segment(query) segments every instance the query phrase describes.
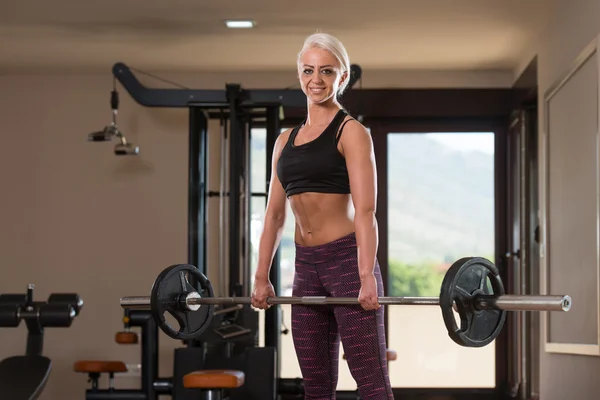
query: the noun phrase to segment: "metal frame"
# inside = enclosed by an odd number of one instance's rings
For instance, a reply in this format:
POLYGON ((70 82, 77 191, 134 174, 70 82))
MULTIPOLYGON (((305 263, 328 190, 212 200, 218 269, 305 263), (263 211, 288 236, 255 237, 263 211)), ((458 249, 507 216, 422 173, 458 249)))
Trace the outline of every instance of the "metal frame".
MULTIPOLYGON (((148 88, 141 84, 126 64, 120 62, 113 65, 112 72, 138 104, 148 107, 183 107, 198 106, 220 108, 231 106, 231 98, 229 97, 232 93, 227 90, 187 89, 170 89, 148 88)), ((301 90, 254 89, 250 90, 245 89, 239 93, 239 107, 259 108, 273 105, 278 106, 298 108, 306 107, 306 97, 301 90)), ((352 64, 351 68, 350 81, 348 86, 350 89, 362 74, 360 66, 352 64)), ((241 85, 229 85, 234 89, 241 89, 241 85)))
MULTIPOLYGON (((551 222, 549 216, 549 178, 548 174, 549 162, 549 145, 551 129, 550 124, 550 103, 553 98, 570 80, 597 52, 600 35, 587 45, 573 61, 566 72, 560 76, 546 92, 544 96, 544 125, 541 140, 541 150, 540 154, 543 158, 541 171, 540 222, 542 235, 540 251, 541 293, 545 295, 549 290, 549 283, 551 279, 549 275, 549 266, 551 262, 551 258, 548 253, 548 236, 550 232, 549 226, 551 222)), ((541 328, 545 351, 551 353, 558 353, 600 356, 600 305, 600 256, 600 205, 600 173, 599 169, 600 155, 600 134, 596 129, 596 212, 594 216, 596 223, 596 258, 595 262, 596 268, 597 312, 598 335, 596 343, 592 344, 572 343, 558 343, 550 341, 549 332, 549 319, 547 313, 541 313, 541 328)), ((600 124, 600 109, 597 115, 597 129, 600 124)), ((600 78, 600 61, 598 61, 596 67, 600 78)))
MULTIPOLYGON (((540 293, 539 240, 538 241, 539 225, 539 165, 538 136, 538 101, 537 96, 527 108, 525 122, 528 126, 524 129, 526 133, 525 144, 525 189, 527 196, 525 208, 527 214, 521 215, 521 224, 525 226, 522 235, 523 243, 528 247, 525 253, 526 259, 526 286, 530 293, 535 294, 540 293)), ((521 391, 529 398, 539 397, 540 342, 540 313, 529 313, 524 319, 526 330, 520 337, 528 343, 521 356, 527 368, 523 369, 521 391)))
MULTIPOLYGON (((496 240, 495 247, 497 256, 495 262, 501 269, 501 276, 504 282, 509 281, 503 255, 507 248, 507 231, 505 222, 507 213, 506 195, 507 181, 506 167, 507 153, 506 141, 508 117, 503 110, 499 110, 499 114, 486 116, 475 119, 469 117, 458 119, 430 118, 423 120, 412 120, 402 119, 386 120, 375 123, 371 126, 376 156, 378 160, 378 186, 380 191, 377 208, 380 233, 380 240, 378 256, 385 279, 384 284, 387 288, 388 254, 387 236, 388 226, 388 214, 387 137, 392 134, 437 132, 478 132, 485 131, 494 132, 495 138, 494 184, 495 192, 495 220, 496 240)), ((507 319, 507 325, 495 342, 495 387, 491 388, 393 388, 393 393, 397 398, 426 399, 440 398, 462 400, 488 398, 503 398, 508 381, 507 365, 508 333, 510 327, 507 319)), ((460 95, 456 94, 455 102, 460 102, 460 95)), ((389 326, 387 318, 386 312, 386 325, 389 326)), ((471 111, 465 109, 465 114, 471 111)))
MULTIPOLYGON (((208 121, 211 117, 210 110, 219 110, 228 114, 230 123, 230 169, 229 218, 231 225, 229 231, 229 262, 231 266, 229 294, 245 294, 238 292, 243 279, 247 284, 251 281, 235 267, 240 264, 242 226, 232 222, 245 217, 241 212, 239 199, 242 193, 238 183, 243 182, 243 187, 249 188, 248 180, 244 173, 245 150, 249 133, 243 132, 244 122, 242 115, 250 110, 265 111, 268 129, 273 143, 278 133, 280 107, 306 108, 306 98, 302 90, 286 90, 244 89, 238 84, 227 84, 225 90, 147 88, 142 85, 126 64, 119 62, 112 67, 112 73, 137 103, 146 107, 189 108, 190 112, 189 129, 189 180, 188 211, 189 215, 188 236, 188 262, 197 267, 206 275, 206 234, 207 156, 208 121)), ((358 65, 351 65, 350 89, 363 73, 358 65)), ((267 163, 267 182, 270 181, 271 166, 269 157, 267 163)), ((276 275, 277 265, 273 264, 272 273, 276 275)), ((252 195, 247 191, 246 196, 252 195)))
MULTIPOLYGON (((522 294, 536 294, 539 290, 537 260, 535 245, 535 228, 537 224, 537 171, 532 164, 537 153, 537 136, 535 122, 537 100, 532 100, 514 111, 508 133, 508 193, 506 200, 508 204, 507 233, 510 239, 506 255, 507 265, 511 272, 512 280, 509 284, 512 292, 522 294), (518 233, 513 230, 518 226, 518 233)), ((535 343, 537 314, 525 313, 514 313, 507 324, 510 328, 510 339, 508 345, 510 350, 509 365, 509 391, 512 398, 529 399, 535 390, 532 379, 539 353, 535 343)))
POLYGON ((207 241, 206 230, 206 214, 207 210, 206 203, 207 181, 207 161, 208 119, 206 114, 200 108, 190 108, 189 113, 189 126, 188 197, 188 263, 196 266, 203 274, 207 275, 206 264, 206 245, 207 241))
MULTIPOLYGON (((242 296, 250 293, 250 283, 247 239, 249 235, 249 198, 255 195, 266 197, 271 177, 271 161, 273 146, 280 130, 280 114, 282 107, 301 109, 306 107, 306 98, 302 90, 283 90, 243 89, 240 84, 227 84, 224 90, 148 88, 142 85, 126 64, 120 62, 113 65, 112 72, 114 76, 137 103, 146 107, 189 108, 188 217, 188 261, 207 276, 207 197, 215 194, 208 191, 207 182, 208 158, 208 119, 225 117, 230 121, 228 134, 230 164, 229 171, 229 193, 221 194, 229 197, 229 256, 228 295, 242 296), (267 128, 266 193, 251 194, 248 169, 250 155, 248 149, 251 139, 248 124, 256 117, 264 120, 267 128)), ((265 312, 265 346, 276 348, 278 356, 275 376, 279 377, 281 319, 281 310, 277 305, 265 312)), ((273 261, 270 274, 272 284, 279 292, 279 250, 273 261)), ((358 65, 351 65, 350 89, 363 74, 358 65)))
MULTIPOLYGON (((278 379, 280 375, 281 355, 281 329, 283 321, 281 307, 276 304, 265 311, 264 336, 265 346, 269 347, 273 347, 277 349, 275 374, 278 379)), ((279 108, 272 107, 267 110, 266 141, 266 179, 265 192, 268 196, 272 173, 272 160, 275 142, 280 133, 281 129, 279 114, 279 108)), ((270 280, 277 294, 281 292, 280 265, 280 249, 278 248, 275 253, 270 271, 270 280)))
POLYGON ((236 84, 228 84, 225 92, 228 104, 230 129, 229 142, 229 211, 228 219, 229 223, 229 239, 228 244, 230 269, 228 294, 239 296, 246 294, 249 288, 242 284, 244 277, 240 270, 242 261, 241 246, 242 239, 248 237, 247 232, 242 232, 242 221, 245 216, 241 209, 240 198, 242 191, 242 187, 246 188, 250 186, 244 179, 244 170, 243 166, 245 145, 247 138, 247 133, 243 128, 244 124, 240 116, 240 110, 242 98, 241 86, 236 84))

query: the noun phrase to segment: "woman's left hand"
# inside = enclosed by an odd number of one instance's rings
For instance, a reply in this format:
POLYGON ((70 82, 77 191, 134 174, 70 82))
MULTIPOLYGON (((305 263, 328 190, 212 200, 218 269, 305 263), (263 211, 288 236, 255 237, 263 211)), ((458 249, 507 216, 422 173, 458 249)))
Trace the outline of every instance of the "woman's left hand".
POLYGON ((376 310, 381 306, 378 302, 377 284, 375 276, 371 274, 364 278, 361 278, 361 288, 359 293, 358 300, 363 309, 368 310, 376 310))

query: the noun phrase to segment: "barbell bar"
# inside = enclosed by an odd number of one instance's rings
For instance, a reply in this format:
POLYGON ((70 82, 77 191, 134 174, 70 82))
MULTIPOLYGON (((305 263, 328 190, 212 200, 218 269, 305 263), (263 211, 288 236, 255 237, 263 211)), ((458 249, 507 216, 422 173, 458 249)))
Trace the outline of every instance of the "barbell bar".
MULTIPOLYGON (((442 282, 439 297, 379 297, 378 302, 382 305, 435 305, 441 308, 442 316, 450 338, 459 345, 467 347, 482 347, 492 342, 500 333, 504 325, 507 311, 549 311, 568 312, 571 308, 573 299, 568 295, 524 295, 506 294, 498 268, 489 260, 479 257, 464 257, 453 263, 446 273, 442 282), (456 314, 460 319, 460 325, 456 320, 456 314)), ((150 310, 159 328, 169 336, 175 339, 199 339, 213 323, 214 309, 216 305, 241 304, 251 304, 251 297, 215 297, 210 280, 194 266, 189 264, 175 264, 163 270, 158 276, 153 284, 150 296, 127 296, 120 299, 121 306, 126 309, 150 310), (174 317, 180 325, 178 329, 170 325, 165 317, 167 313, 174 317), (197 286, 190 284, 190 275, 197 286)), ((286 296, 268 298, 267 303, 273 305, 281 304, 300 305, 360 305, 358 298, 350 297, 308 296, 301 297, 286 296)))
MULTIPOLYGON (((494 309, 510 311, 569 311, 571 306, 571 298, 567 295, 478 295, 474 300, 476 309, 482 310, 489 309, 494 309)), ((267 304, 272 305, 347 305, 360 304, 358 298, 348 297, 306 296, 301 297, 285 296, 267 297, 267 304)), ((211 297, 203 298, 195 291, 187 294, 182 301, 187 309, 191 311, 196 311, 198 307, 204 305, 251 304, 251 297, 211 297)), ((377 302, 381 305, 418 305, 439 306, 441 300, 437 297, 379 297, 377 302)), ((121 298, 120 303, 123 308, 147 310, 151 308, 151 296, 130 296, 121 298)))

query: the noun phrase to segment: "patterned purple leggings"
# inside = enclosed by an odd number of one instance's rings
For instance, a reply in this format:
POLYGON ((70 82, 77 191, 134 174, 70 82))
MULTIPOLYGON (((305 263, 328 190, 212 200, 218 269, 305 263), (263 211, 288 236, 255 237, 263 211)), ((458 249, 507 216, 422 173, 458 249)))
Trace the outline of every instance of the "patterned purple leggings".
MULTIPOLYGON (((317 400, 334 400, 338 379, 339 345, 341 340, 351 374, 356 381, 359 393, 363 400, 388 400, 393 398, 388 372, 386 354, 386 343, 384 325, 384 307, 374 310, 365 311, 360 305, 292 305, 292 336, 305 386, 305 399, 317 400)), ((296 244, 295 273, 292 296, 313 296, 358 297, 360 289, 356 239, 353 233, 335 241, 322 245, 309 247, 296 244)), ((379 265, 376 265, 375 274, 378 284, 379 297, 385 295, 379 265)))

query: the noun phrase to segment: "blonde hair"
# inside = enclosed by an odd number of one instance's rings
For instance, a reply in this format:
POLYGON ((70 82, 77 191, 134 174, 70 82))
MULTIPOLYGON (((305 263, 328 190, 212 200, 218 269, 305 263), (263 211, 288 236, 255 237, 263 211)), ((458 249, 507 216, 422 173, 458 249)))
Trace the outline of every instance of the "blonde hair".
POLYGON ((350 60, 346 49, 340 40, 330 34, 318 32, 307 37, 305 40, 302 48, 298 54, 297 62, 299 63, 302 55, 306 50, 313 48, 319 48, 327 50, 335 56, 340 65, 341 73, 347 72, 347 77, 340 85, 338 89, 338 95, 342 94, 346 88, 350 80, 351 68, 350 60))

